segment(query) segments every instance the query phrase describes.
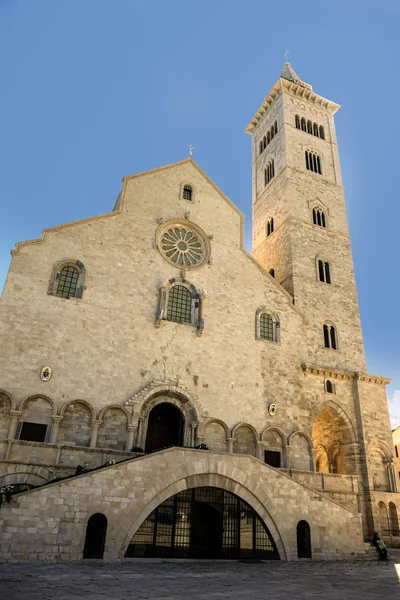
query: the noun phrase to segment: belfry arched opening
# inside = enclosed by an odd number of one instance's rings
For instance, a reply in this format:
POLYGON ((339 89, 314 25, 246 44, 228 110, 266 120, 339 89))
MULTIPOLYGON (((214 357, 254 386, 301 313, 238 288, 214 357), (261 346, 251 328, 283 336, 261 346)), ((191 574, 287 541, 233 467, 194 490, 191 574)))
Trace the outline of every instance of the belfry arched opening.
POLYGON ((214 487, 200 487, 182 491, 166 500, 155 509, 144 521, 134 535, 125 554, 125 558, 141 557, 154 558, 193 558, 232 559, 280 559, 275 543, 266 526, 257 513, 245 502, 233 493, 214 487))
POLYGON ((183 437, 184 421, 183 416, 179 408, 168 402, 163 402, 154 406, 149 415, 146 439, 145 450, 148 453, 168 447, 173 446, 183 446, 183 437))

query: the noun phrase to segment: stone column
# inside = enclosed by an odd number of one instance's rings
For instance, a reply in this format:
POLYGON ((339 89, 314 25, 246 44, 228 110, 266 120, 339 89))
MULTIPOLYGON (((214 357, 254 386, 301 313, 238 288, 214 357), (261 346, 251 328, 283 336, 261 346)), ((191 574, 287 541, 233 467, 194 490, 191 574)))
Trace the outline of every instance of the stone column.
POLYGON ((196 430, 198 426, 198 423, 192 423, 191 425, 190 438, 191 438, 189 443, 190 447, 194 447, 197 445, 196 440, 196 430))
POLYGON ((236 439, 231 437, 227 439, 228 443, 228 451, 229 453, 233 453, 233 445, 236 440, 234 440, 236 439))
POLYGON ((311 452, 310 461, 310 470, 314 472, 316 472, 316 456, 317 450, 316 448, 312 448, 311 452))
POLYGON ((125 450, 127 451, 131 451, 131 450, 134 445, 134 441, 136 442, 137 435, 137 431, 138 429, 136 425, 128 425, 127 430, 126 445, 125 450))
POLYGON ((9 425, 8 439, 15 439, 15 436, 19 420, 22 415, 22 411, 15 410, 11 410, 10 412, 11 418, 10 427, 9 425))
POLYGON ((101 426, 102 421, 100 420, 93 420, 92 423, 92 427, 90 443, 90 448, 96 448, 97 443, 98 431, 100 424, 101 426))
POLYGON ((263 462, 264 462, 264 451, 267 446, 268 446, 267 442, 259 441, 257 443, 257 458, 263 462))
POLYGON ((286 445, 285 448, 285 468, 290 469, 291 467, 291 458, 292 448, 290 445, 286 445))
POLYGON ((51 433, 49 443, 55 444, 57 441, 58 432, 59 428, 60 422, 63 418, 63 416, 59 415, 54 415, 52 418, 53 424, 52 422, 52 426, 51 433))

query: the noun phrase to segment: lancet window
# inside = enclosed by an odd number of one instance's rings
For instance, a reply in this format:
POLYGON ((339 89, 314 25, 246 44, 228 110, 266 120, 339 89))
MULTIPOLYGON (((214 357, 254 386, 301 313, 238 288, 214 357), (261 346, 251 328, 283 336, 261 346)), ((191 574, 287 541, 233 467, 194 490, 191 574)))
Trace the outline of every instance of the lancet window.
POLYGON ((268 162, 264 172, 265 184, 266 185, 270 182, 275 175, 274 164, 274 159, 270 159, 270 161, 268 162))
POLYGON ((305 153, 305 158, 307 171, 308 170, 318 174, 322 175, 321 159, 319 155, 315 152, 312 150, 306 150, 305 153))
POLYGON ((306 122, 305 117, 301 118, 296 113, 295 118, 295 125, 297 129, 304 131, 310 134, 325 140, 325 132, 323 126, 309 120, 306 122))

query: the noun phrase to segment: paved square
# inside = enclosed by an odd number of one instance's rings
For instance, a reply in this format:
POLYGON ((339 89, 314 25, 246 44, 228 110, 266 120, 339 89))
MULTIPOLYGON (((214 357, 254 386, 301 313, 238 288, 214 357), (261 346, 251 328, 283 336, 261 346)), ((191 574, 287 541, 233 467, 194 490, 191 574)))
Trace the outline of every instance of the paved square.
POLYGON ((7 600, 76 600, 81 597, 87 600, 117 600, 131 598, 137 600, 154 599, 171 600, 209 600, 232 599, 236 600, 281 599, 309 600, 316 598, 326 600, 378 600, 400 600, 400 565, 390 561, 388 565, 375 562, 270 562, 263 563, 221 562, 177 562, 106 564, 99 563, 38 565, 14 564, 0 565, 0 598, 7 600))

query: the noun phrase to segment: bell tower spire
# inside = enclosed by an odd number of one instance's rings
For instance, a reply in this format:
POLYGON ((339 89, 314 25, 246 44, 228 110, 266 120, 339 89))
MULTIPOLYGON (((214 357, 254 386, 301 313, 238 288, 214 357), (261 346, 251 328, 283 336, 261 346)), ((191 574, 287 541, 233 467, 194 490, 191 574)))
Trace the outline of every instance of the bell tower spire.
POLYGON ((253 256, 293 296, 293 302, 309 319, 308 337, 309 360, 321 364, 331 363, 332 356, 326 350, 341 350, 334 360, 340 358, 341 367, 357 370, 366 369, 346 212, 334 120, 334 115, 339 105, 315 93, 311 85, 301 80, 290 63, 285 61, 280 77, 245 130, 252 135, 253 256))

